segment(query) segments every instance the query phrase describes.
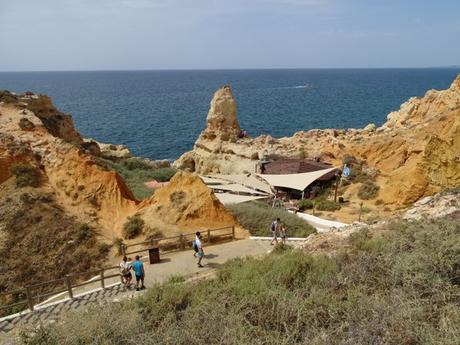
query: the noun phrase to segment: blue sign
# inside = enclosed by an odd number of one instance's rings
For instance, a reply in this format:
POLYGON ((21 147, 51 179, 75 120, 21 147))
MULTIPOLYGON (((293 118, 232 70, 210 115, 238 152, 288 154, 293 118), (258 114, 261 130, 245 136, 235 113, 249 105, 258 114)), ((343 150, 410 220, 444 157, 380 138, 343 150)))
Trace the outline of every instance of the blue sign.
POLYGON ((347 177, 350 175, 350 168, 345 165, 343 169, 343 171, 342 176, 347 177))

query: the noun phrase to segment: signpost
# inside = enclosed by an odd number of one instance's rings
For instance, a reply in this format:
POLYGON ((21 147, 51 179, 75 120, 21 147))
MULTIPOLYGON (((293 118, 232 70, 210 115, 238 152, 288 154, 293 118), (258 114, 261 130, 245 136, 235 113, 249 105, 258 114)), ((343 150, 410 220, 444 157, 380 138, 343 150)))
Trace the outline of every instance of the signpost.
POLYGON ((335 191, 334 202, 337 202, 338 191, 338 187, 341 179, 343 177, 347 178, 350 174, 351 171, 349 167, 345 164, 342 170, 342 174, 341 175, 339 174, 336 175, 336 182, 335 191))

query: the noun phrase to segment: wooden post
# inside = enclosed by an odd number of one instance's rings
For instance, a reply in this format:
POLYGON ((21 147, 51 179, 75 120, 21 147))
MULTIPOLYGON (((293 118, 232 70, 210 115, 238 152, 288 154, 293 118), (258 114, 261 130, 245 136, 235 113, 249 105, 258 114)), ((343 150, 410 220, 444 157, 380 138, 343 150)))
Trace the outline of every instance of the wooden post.
POLYGON ((209 228, 207 231, 207 243, 210 244, 211 242, 211 232, 209 228))
POLYGON ((104 274, 104 269, 101 269, 100 275, 101 281, 101 285, 102 289, 105 289, 104 274))
POLYGON ((336 180, 335 191, 334 202, 337 202, 338 190, 338 189, 340 178, 339 174, 336 175, 336 180))
POLYGON ((122 242, 121 247, 122 256, 126 256, 126 247, 124 243, 123 244, 122 242))
POLYGON ((25 289, 28 305, 30 310, 33 311, 34 309, 33 299, 31 291, 29 287, 26 287, 25 289))
POLYGON ((235 225, 232 225, 232 240, 235 240, 235 225))
POLYGON ((179 238, 180 244, 180 250, 184 250, 185 249, 184 238, 183 234, 180 234, 179 238))
POLYGON ((70 275, 66 275, 66 282, 69 298, 71 299, 75 298, 73 296, 73 294, 71 282, 70 275))
POLYGON ((361 222, 361 216, 363 203, 362 201, 360 204, 359 214, 359 218, 358 221, 361 222))

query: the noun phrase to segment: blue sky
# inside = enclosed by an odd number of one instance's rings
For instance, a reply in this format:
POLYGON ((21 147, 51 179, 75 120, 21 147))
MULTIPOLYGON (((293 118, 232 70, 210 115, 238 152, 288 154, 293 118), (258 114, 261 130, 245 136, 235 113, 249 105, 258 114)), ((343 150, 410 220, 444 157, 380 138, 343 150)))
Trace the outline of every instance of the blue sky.
POLYGON ((460 0, 417 1, 374 0, 136 0, 0 0, 0 71, 29 70, 193 69, 254 68, 408 67, 460 65, 460 0))

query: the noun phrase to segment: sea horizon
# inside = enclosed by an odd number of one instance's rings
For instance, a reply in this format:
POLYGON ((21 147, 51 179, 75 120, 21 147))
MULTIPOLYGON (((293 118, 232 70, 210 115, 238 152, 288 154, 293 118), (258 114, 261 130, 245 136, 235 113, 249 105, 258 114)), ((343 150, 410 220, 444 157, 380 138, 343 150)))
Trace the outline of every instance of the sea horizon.
POLYGON ((58 109, 73 116, 75 126, 84 136, 102 142, 125 145, 137 156, 153 159, 164 159, 175 160, 183 153, 192 149, 196 139, 204 128, 210 101, 214 92, 223 85, 230 85, 237 101, 240 125, 252 136, 266 134, 276 137, 292 136, 295 132, 313 129, 338 128, 361 128, 372 122, 381 126, 389 112, 399 109, 400 105, 411 97, 424 95, 429 89, 447 89, 460 71, 458 67, 440 68, 323 68, 275 69, 131 70, 0 72, 0 88, 19 93, 29 91, 49 95, 58 109))
POLYGON ((256 67, 226 68, 143 68, 121 69, 87 69, 39 70, 0 70, 0 73, 40 73, 44 72, 48 73, 73 72, 150 72, 148 71, 159 72, 166 71, 164 72, 185 71, 232 71, 269 70, 337 70, 390 70, 413 69, 460 69, 460 65, 447 65, 445 66, 409 66, 407 67, 401 66, 359 67, 361 66, 353 67, 256 67))

